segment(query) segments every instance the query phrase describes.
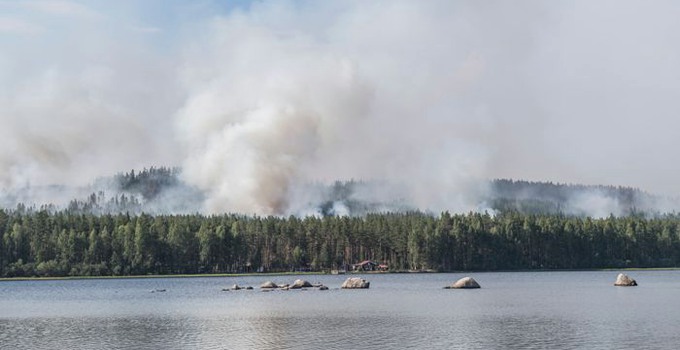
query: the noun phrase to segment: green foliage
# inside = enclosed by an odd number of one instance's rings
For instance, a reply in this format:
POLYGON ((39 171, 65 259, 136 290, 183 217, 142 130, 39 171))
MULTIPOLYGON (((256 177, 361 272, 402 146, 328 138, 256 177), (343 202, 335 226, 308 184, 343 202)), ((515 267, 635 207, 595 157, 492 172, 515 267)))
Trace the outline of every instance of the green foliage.
POLYGON ((128 193, 141 194, 145 200, 153 199, 165 188, 180 185, 179 175, 181 171, 179 168, 155 167, 143 170, 136 173, 133 169, 128 173, 121 173, 114 176, 114 182, 119 189, 128 193))
POLYGON ((270 217, 180 215, 148 216, 75 214, 69 211, 52 212, 25 210, 0 211, 0 276, 11 277, 39 276, 164 274, 268 272, 311 270, 319 271, 341 268, 366 259, 389 265, 391 270, 460 270, 567 269, 641 267, 680 267, 680 216, 670 215, 654 218, 634 216, 597 219, 558 215, 539 215, 510 212, 493 216, 483 213, 427 215, 419 212, 372 214, 361 217, 284 218, 270 217))

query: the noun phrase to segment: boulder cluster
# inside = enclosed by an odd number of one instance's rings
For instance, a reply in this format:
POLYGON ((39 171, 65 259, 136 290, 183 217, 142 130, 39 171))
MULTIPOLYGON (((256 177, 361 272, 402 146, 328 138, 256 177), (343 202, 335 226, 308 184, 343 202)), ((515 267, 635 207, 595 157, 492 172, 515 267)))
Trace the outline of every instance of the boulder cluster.
MULTIPOLYGON (((328 290, 328 287, 320 283, 313 284, 308 281, 300 279, 297 279, 292 283, 277 284, 271 281, 266 281, 259 286, 263 291, 280 290, 305 290, 311 288, 316 288, 319 290, 328 290)), ((481 287, 477 281, 471 277, 463 277, 456 281, 452 284, 443 288, 447 289, 479 289, 481 287)), ((371 282, 359 277, 350 277, 343 282, 340 289, 368 289, 371 282)), ((637 282, 625 274, 619 273, 614 285, 617 286, 637 286, 637 282)), ((252 286, 243 287, 235 284, 232 287, 223 289, 223 291, 249 290, 253 290, 252 286)), ((166 291, 164 290, 154 290, 157 291, 166 291)))
MULTIPOLYGON (((303 289, 314 288, 318 288, 318 290, 329 290, 329 287, 319 283, 313 284, 305 280, 298 279, 290 284, 277 284, 271 281, 267 281, 261 284, 260 288, 264 291, 279 290, 303 289)), ((345 289, 368 289, 371 283, 359 277, 350 277, 342 283, 340 288, 345 289)))
POLYGON ((222 289, 222 291, 230 291, 247 290, 251 290, 255 289, 251 286, 240 286, 237 284, 235 284, 231 287, 222 289))
POLYGON ((297 279, 291 284, 286 283, 284 284, 277 284, 271 281, 267 281, 261 284, 260 288, 264 291, 268 291, 278 289, 283 290, 298 289, 317 288, 320 290, 328 290, 328 288, 322 284, 318 283, 317 284, 313 284, 305 280, 297 279))

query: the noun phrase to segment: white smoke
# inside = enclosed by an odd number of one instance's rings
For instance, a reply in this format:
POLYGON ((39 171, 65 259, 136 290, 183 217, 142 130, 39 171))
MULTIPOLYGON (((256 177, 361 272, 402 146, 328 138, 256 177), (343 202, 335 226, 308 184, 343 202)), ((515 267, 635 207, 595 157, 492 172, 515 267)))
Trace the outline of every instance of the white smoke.
POLYGON ((150 43, 141 37, 132 37, 125 26, 83 5, 67 1, 28 1, 24 2, 0 2, 0 10, 4 16, 16 16, 15 20, 35 28, 31 31, 0 31, 0 104, 0 190, 53 185, 84 186, 98 177, 158 163, 173 163, 176 150, 169 119, 182 101, 173 78, 173 60, 159 61, 159 54, 146 45, 150 43))
MULTIPOLYGON (((195 3, 40 1, 0 3, 0 191, 56 184, 81 186, 96 177, 153 165, 182 166, 185 181, 206 193, 204 212, 234 211, 263 214, 320 214, 318 203, 328 201, 327 190, 309 183, 327 185, 338 179, 376 180, 384 186, 351 194, 351 200, 390 203, 385 209, 397 207, 458 211, 478 210, 487 190, 485 179, 500 178, 632 186, 663 193, 678 194, 676 151, 679 124, 677 42, 680 25, 675 16, 680 6, 677 2, 599 1, 548 2, 398 1, 253 1, 236 5, 210 1, 195 3)), ((596 213, 618 210, 607 201, 576 198, 573 203, 596 213)), ((344 214, 343 204, 327 210, 344 214)))
POLYGON ((578 191, 568 198, 564 212, 568 214, 579 215, 586 215, 597 218, 604 218, 611 215, 616 216, 620 216, 627 214, 626 210, 617 198, 610 197, 598 190, 590 190, 588 191, 578 191))
POLYGON ((368 102, 372 97, 371 90, 363 83, 352 62, 320 49, 306 37, 294 37, 283 42, 274 32, 257 30, 237 20, 219 20, 214 23, 215 40, 199 51, 198 56, 206 55, 212 63, 200 63, 203 69, 212 68, 208 78, 185 71, 185 81, 192 94, 179 116, 178 129, 190 154, 184 165, 186 180, 209 193, 206 209, 212 212, 231 211, 264 214, 285 214, 291 205, 289 201, 292 187, 311 179, 305 172, 320 163, 324 150, 341 148, 344 143, 351 142, 351 129, 361 124, 367 113, 368 102))
POLYGON ((475 181, 483 175, 486 158, 484 147, 469 132, 484 133, 473 116, 464 116, 467 111, 452 107, 464 99, 463 93, 483 70, 483 63, 466 49, 432 46, 443 23, 427 21, 439 8, 398 2, 385 7, 363 6, 347 8, 348 13, 333 16, 319 28, 309 28, 312 12, 298 13, 296 7, 271 4, 254 5, 249 14, 238 13, 214 20, 202 33, 207 39, 187 54, 183 81, 191 96, 179 115, 178 129, 190 153, 184 165, 186 180, 208 192, 207 210, 211 212, 232 211, 265 214, 286 214, 306 211, 305 203, 296 203, 295 188, 311 182, 353 178, 382 180, 401 184, 414 207, 438 210, 444 208, 468 209, 472 202, 465 196, 476 195, 475 181), (418 22, 418 33, 394 25, 404 17, 418 22))

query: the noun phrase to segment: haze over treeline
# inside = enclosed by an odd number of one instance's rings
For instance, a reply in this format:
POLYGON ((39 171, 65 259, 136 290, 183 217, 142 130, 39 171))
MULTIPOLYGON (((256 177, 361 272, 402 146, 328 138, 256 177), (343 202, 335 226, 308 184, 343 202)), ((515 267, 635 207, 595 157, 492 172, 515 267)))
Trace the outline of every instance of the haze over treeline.
MULTIPOLYGON (((190 1, 0 1, 0 190, 3 194, 26 193, 44 203, 90 195, 63 191, 88 187, 94 179, 156 163, 182 168, 181 181, 189 192, 202 194, 197 204, 202 213, 236 212, 245 214, 280 215, 315 213, 320 208, 308 204, 323 202, 308 184, 334 185, 335 180, 397 184, 370 196, 395 195, 410 207, 431 212, 484 210, 483 201, 496 190, 487 179, 506 178, 578 184, 628 186, 672 197, 680 193, 678 153, 680 74, 678 41, 680 4, 673 1, 576 1, 560 2, 528 1, 323 1, 190 1)), ((600 189, 584 201, 596 217, 616 213, 600 189)))
MULTIPOLYGON (((181 168, 151 167, 136 171, 122 172, 110 177, 99 178, 90 185, 80 188, 68 188, 61 186, 31 187, 5 192, 0 198, 0 208, 21 212, 33 212, 45 210, 51 213, 65 211, 71 214, 92 214, 96 215, 126 213, 136 215, 144 213, 155 215, 190 214, 201 213, 206 194, 182 181, 181 168), (60 199, 50 202, 39 202, 45 198, 60 199), (75 197, 63 197, 71 194, 75 197)), ((641 190, 627 187, 575 185, 499 179, 482 183, 490 190, 478 196, 475 211, 494 215, 511 212, 540 215, 559 215, 602 218, 612 215, 617 216, 635 215, 649 217, 657 217, 667 213, 676 213, 680 207, 678 199, 649 194, 641 190)), ((441 214, 417 207, 406 194, 400 184, 375 181, 336 181, 332 184, 309 183, 299 189, 305 195, 306 202, 301 202, 301 211, 288 214, 299 217, 316 216, 362 216, 373 213, 401 213, 419 211, 431 215, 441 214)))

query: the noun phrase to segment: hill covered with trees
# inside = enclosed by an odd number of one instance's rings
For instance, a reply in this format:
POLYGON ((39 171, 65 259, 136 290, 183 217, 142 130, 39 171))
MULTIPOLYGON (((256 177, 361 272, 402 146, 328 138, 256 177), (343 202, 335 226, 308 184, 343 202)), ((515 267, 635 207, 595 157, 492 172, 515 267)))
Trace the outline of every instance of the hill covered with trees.
POLYGON ((21 203, 13 208, 0 209, 0 276, 80 276, 239 272, 308 270, 323 271, 340 268, 368 259, 388 264, 393 271, 422 270, 452 271, 463 270, 570 269, 680 266, 680 217, 671 210, 660 210, 662 204, 672 208, 672 201, 631 188, 621 187, 572 185, 508 180, 490 180, 486 196, 480 199, 488 209, 464 214, 420 212, 398 197, 387 202, 370 194, 385 183, 353 181, 309 185, 320 195, 320 203, 311 203, 319 209, 312 216, 248 216, 232 214, 206 215, 199 213, 202 194, 181 181, 181 170, 174 168, 149 168, 97 180, 92 188, 99 189, 83 199, 70 201, 66 208, 48 204, 38 207, 21 203))
POLYGON ((591 186, 575 184, 557 184, 550 182, 534 182, 503 179, 491 181, 487 197, 490 207, 499 212, 515 211, 532 214, 561 214, 581 216, 594 216, 605 217, 610 215, 623 216, 641 214, 654 215, 676 211, 680 208, 678 200, 650 194, 636 188, 617 186, 591 186))
MULTIPOLYGON (((183 182, 180 168, 152 167, 137 171, 133 170, 98 179, 85 188, 70 189, 59 186, 0 191, 0 207, 7 209, 30 208, 34 210, 45 209, 51 212, 66 210, 70 212, 101 215, 123 213, 138 214, 191 214, 203 212, 205 193, 183 182), (48 198, 60 198, 62 203, 52 202, 48 198), (45 196, 33 196, 43 192, 45 196)), ((680 200, 650 194, 636 188, 607 186, 593 186, 498 179, 482 183, 483 190, 469 203, 479 211, 488 211, 494 213, 517 212, 528 214, 556 214, 597 217, 639 215, 651 216, 677 212, 680 207, 680 200)), ((301 208, 294 209, 289 213, 302 217, 309 215, 329 216, 338 215, 361 216, 374 213, 421 211, 428 209, 418 207, 411 202, 401 186, 385 182, 348 180, 329 184, 311 183, 295 191, 310 194, 301 208)))

